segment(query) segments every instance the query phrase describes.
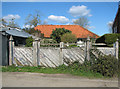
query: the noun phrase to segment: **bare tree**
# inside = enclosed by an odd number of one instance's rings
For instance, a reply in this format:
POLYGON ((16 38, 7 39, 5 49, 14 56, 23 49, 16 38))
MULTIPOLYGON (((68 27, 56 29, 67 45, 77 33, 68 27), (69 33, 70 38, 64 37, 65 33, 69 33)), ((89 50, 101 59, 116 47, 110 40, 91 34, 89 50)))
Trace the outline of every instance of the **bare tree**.
POLYGON ((30 25, 30 27, 34 27, 33 26, 35 27, 39 24, 41 23, 39 11, 36 11, 35 14, 30 14, 27 16, 25 25, 30 25))
POLYGON ((107 25, 108 25, 109 31, 111 34, 112 32, 113 21, 109 21, 107 25))
POLYGON ((14 28, 19 28, 20 26, 15 22, 15 18, 12 18, 9 22, 7 26, 14 28))
POLYGON ((10 19, 9 22, 7 21, 3 18, 0 20, 1 23, 2 21, 2 25, 7 26, 14 28, 19 28, 20 26, 15 22, 15 18, 10 19))
POLYGON ((72 22, 75 23, 73 24, 79 25, 85 28, 88 28, 89 24, 89 22, 87 18, 88 17, 81 17, 76 20, 72 22))
POLYGON ((7 21, 6 20, 2 18, 0 21, 2 24, 6 26, 7 25, 7 21))

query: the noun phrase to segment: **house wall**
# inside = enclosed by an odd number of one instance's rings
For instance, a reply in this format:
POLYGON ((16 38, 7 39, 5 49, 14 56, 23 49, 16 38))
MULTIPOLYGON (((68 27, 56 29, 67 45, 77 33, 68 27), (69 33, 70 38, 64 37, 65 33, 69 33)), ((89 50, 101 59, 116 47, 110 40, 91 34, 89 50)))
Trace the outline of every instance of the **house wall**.
POLYGON ((0 62, 1 64, 0 65, 4 65, 2 66, 7 65, 8 65, 8 50, 9 52, 8 45, 8 41, 7 37, 2 35, 1 33, 0 35, 0 51, 1 49, 0 54, 0 62))
POLYGON ((111 29, 113 29, 113 33, 120 33, 120 6, 119 4, 119 8, 116 16, 113 24, 113 28, 111 29))
POLYGON ((2 65, 2 35, 0 33, 0 65, 2 65))

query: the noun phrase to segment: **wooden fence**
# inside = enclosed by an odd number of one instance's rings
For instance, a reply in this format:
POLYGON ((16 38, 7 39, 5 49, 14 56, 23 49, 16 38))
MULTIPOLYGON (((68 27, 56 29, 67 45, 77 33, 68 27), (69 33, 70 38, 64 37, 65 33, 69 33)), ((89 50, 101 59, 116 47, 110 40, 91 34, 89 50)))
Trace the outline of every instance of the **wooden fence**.
MULTIPOLYGON (((91 43, 89 37, 87 40, 86 44, 84 48, 83 47, 65 48, 64 44, 62 41, 60 44, 56 44, 60 46, 58 47, 40 47, 40 45, 41 45, 39 40, 37 38, 33 43, 33 47, 18 47, 14 46, 14 43, 12 37, 10 38, 9 47, 10 51, 9 58, 9 65, 13 65, 13 64, 17 66, 35 66, 52 67, 56 67, 63 64, 68 65, 68 64, 73 62, 76 61, 80 61, 78 62, 82 63, 86 60, 90 60, 90 49, 92 48, 91 43)), ((118 46, 117 40, 116 45, 114 48, 115 48, 114 55, 117 59, 117 51, 118 51, 116 46, 118 46)), ((91 52, 98 57, 98 53, 94 50, 94 51, 91 52)), ((106 53, 101 51, 102 55, 103 54, 106 53)))
POLYGON ((38 59, 39 60, 35 61, 36 59, 34 60, 35 57, 33 55, 33 48, 31 47, 14 47, 14 55, 13 64, 18 65, 16 66, 20 65, 35 66, 40 65, 38 66, 52 67, 56 67, 63 64, 68 65, 68 63, 71 63, 75 61, 80 61, 78 62, 83 63, 85 58, 84 51, 78 47, 77 48, 65 49, 56 48, 52 47, 54 48, 50 47, 52 48, 48 47, 47 48, 45 47, 39 48, 38 59))

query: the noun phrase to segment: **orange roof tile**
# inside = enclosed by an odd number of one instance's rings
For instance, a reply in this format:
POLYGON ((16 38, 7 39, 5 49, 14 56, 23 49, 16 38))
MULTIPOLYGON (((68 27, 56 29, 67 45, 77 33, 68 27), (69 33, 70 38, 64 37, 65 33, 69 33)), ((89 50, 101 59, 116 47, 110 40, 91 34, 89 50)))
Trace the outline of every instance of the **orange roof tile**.
POLYGON ((37 29, 41 31, 42 34, 43 32, 45 38, 46 37, 50 37, 51 33, 52 35, 53 28, 55 30, 57 28, 64 28, 68 30, 72 31, 72 34, 75 34, 77 38, 87 38, 88 36, 93 37, 94 37, 98 38, 99 36, 88 30, 84 28, 79 25, 39 25, 34 28, 36 31, 37 29))

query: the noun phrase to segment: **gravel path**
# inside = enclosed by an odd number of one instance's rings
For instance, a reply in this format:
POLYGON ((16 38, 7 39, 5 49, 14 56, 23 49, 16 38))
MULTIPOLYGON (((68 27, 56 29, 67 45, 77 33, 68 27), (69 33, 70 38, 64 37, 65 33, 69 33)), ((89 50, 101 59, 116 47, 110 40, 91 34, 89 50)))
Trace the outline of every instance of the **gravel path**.
POLYGON ((2 75, 2 86, 5 87, 118 87, 118 80, 116 79, 90 79, 77 76, 74 76, 66 74, 49 74, 35 73, 19 72, 3 72, 2 75))

